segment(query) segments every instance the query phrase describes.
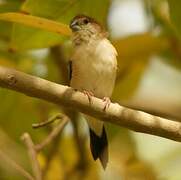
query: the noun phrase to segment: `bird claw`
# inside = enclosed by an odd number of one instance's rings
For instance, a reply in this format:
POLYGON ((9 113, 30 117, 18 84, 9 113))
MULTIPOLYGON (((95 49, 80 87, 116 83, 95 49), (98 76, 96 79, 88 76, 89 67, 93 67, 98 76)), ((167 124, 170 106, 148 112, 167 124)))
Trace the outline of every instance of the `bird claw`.
POLYGON ((110 106, 111 102, 110 98, 109 97, 105 97, 101 100, 103 100, 104 103, 105 101, 105 107, 104 105, 103 111, 107 111, 105 110, 110 106))
POLYGON ((90 91, 84 90, 83 89, 83 94, 87 96, 90 104, 91 104, 91 97, 95 95, 90 91))

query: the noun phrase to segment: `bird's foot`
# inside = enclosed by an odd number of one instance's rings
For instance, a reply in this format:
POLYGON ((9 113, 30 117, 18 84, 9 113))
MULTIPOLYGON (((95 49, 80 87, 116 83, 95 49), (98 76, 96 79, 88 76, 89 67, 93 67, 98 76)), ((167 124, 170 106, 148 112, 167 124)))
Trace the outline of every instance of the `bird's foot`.
POLYGON ((87 96, 90 104, 91 104, 91 97, 95 95, 90 91, 84 90, 83 89, 83 94, 87 96))
POLYGON ((105 107, 104 105, 103 111, 107 111, 105 110, 110 106, 111 102, 110 98, 109 97, 105 97, 101 100, 103 100, 104 103, 105 101, 105 107))

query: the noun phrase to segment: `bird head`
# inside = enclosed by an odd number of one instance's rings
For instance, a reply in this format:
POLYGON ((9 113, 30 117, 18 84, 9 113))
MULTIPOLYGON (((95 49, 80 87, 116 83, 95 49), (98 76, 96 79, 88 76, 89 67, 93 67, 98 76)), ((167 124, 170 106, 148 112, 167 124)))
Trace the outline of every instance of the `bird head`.
POLYGON ((71 29, 73 33, 73 40, 74 44, 79 45, 83 43, 85 43, 91 41, 91 40, 95 42, 96 41, 98 40, 106 37, 107 39, 108 34, 100 24, 94 19, 88 16, 84 15, 76 15, 71 21, 69 26, 71 29))
POLYGON ((70 25, 69 27, 71 28, 73 33, 86 32, 91 34, 91 33, 95 35, 96 34, 98 34, 104 32, 104 30, 100 24, 94 19, 88 16, 84 15, 78 15, 76 16, 71 20, 70 25))

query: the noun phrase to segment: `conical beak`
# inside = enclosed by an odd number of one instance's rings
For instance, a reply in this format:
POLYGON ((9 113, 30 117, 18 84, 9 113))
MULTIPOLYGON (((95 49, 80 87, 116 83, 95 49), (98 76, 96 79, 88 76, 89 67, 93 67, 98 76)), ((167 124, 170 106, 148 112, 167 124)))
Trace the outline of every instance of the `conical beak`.
POLYGON ((71 28, 73 32, 77 31, 81 29, 79 25, 78 25, 76 21, 73 21, 70 25, 69 27, 71 28))

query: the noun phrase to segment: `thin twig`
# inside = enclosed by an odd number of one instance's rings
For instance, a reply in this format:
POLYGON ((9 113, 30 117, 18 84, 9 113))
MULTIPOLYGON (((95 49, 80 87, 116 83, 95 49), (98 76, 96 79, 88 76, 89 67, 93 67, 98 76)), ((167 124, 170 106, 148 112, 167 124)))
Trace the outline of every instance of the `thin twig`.
POLYGON ((41 150, 46 146, 52 142, 52 140, 56 138, 58 135, 63 129, 68 122, 70 120, 65 116, 64 116, 62 121, 55 127, 54 128, 48 136, 40 143, 35 146, 36 151, 40 151, 41 150))
POLYGON ((47 121, 39 122, 41 123, 36 123, 32 124, 32 127, 36 129, 37 128, 43 127, 49 124, 54 122, 54 121, 62 119, 62 114, 58 114, 54 116, 49 118, 47 121))
POLYGON ((4 152, 0 150, 0 157, 1 161, 2 159, 8 164, 13 167, 16 171, 27 179, 30 180, 35 180, 29 172, 28 172, 22 167, 13 160, 8 157, 4 152))
MULTIPOLYGON (((58 70, 59 74, 59 78, 58 82, 61 84, 68 85, 69 80, 68 73, 68 65, 67 60, 64 53, 63 49, 61 45, 57 45, 55 46, 50 48, 50 54, 52 57, 53 63, 54 61, 55 66, 58 70)), ((45 166, 43 170, 43 177, 46 177, 48 172, 48 170, 51 165, 52 159, 55 157, 59 150, 59 144, 61 140, 62 136, 61 130, 60 129, 60 133, 55 137, 51 143, 51 145, 47 154, 47 161, 45 166)), ((59 158, 59 160, 62 160, 62 156, 60 153, 59 158)), ((62 111, 63 112, 64 112, 63 107, 61 107, 62 111)))
MULTIPOLYGON (((49 168, 50 169, 52 164, 51 163, 54 158, 55 157, 57 153, 59 153, 59 144, 61 140, 62 136, 62 133, 59 133, 58 136, 56 136, 54 140, 51 142, 51 146, 50 146, 49 150, 46 155, 46 163, 43 169, 42 175, 43 173, 43 179, 45 179, 45 176, 46 178, 49 172, 49 168)), ((63 155, 59 154, 59 157, 58 159, 61 160, 61 156, 63 155)))
POLYGON ((31 162, 33 173, 35 177, 36 180, 42 180, 42 176, 41 169, 39 163, 37 159, 37 155, 34 144, 29 134, 28 133, 24 133, 21 138, 24 142, 28 150, 28 152, 31 162))

